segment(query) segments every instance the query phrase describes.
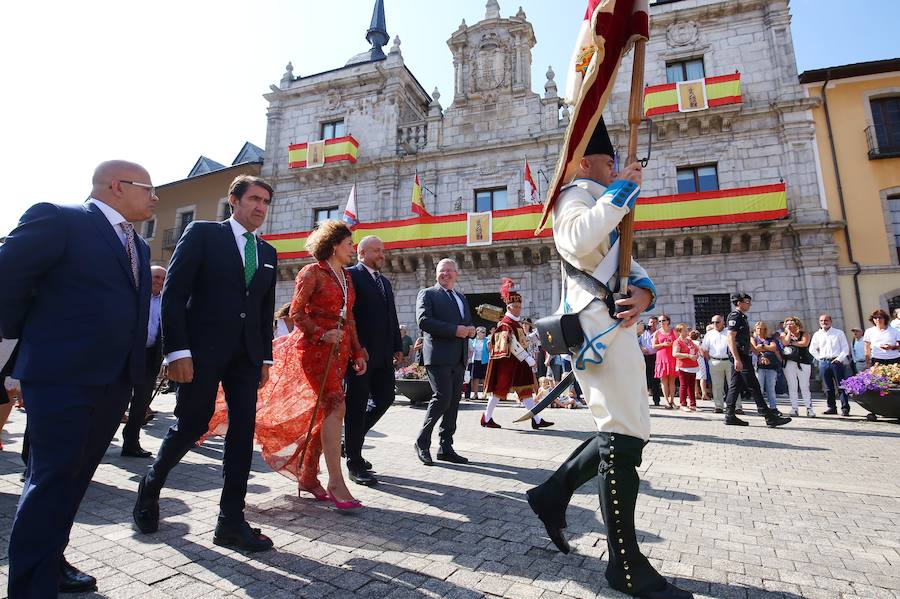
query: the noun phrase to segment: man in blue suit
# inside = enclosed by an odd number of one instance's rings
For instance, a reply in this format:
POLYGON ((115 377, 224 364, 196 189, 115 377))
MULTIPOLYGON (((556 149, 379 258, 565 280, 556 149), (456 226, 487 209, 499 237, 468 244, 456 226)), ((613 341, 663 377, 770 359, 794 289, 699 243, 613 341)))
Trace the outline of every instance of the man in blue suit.
POLYGON ((244 519, 245 496, 252 457, 258 388, 267 382, 271 363, 277 258, 275 249, 254 233, 264 223, 272 198, 273 188, 261 178, 242 174, 232 182, 228 194, 233 216, 222 222, 192 221, 175 247, 162 295, 163 350, 168 367, 168 378, 178 383, 175 413, 178 422, 170 428, 149 471, 140 482, 133 516, 138 529, 145 534, 157 531, 159 523, 159 495, 171 471, 207 430, 221 382, 228 407, 228 423, 223 462, 224 483, 220 501, 220 510, 213 543, 253 552, 271 549, 272 541, 244 519))
POLYGON ((121 420, 133 385, 143 380, 150 291, 149 249, 131 224, 152 217, 157 199, 149 173, 140 165, 119 160, 101 163, 93 174, 91 198, 78 207, 39 203, 27 210, 0 250, 0 336, 19 339, 19 351, 13 375, 21 380, 23 395, 28 398, 27 424, 30 446, 28 472, 10 535, 8 592, 11 599, 55 597, 58 592, 84 592, 96 589, 96 580, 69 565, 63 555, 80 501, 121 420))
POLYGON ((428 467, 433 465, 430 450, 432 431, 440 418, 438 460, 461 464, 467 463, 468 459, 456 453, 452 446, 469 349, 468 338, 476 336, 471 313, 466 297, 454 289, 459 275, 457 264, 453 259, 443 258, 436 266, 436 284, 432 287, 420 290, 417 297, 416 308, 417 321, 424 338, 422 353, 424 363, 433 392, 433 396, 428 405, 425 420, 414 445, 417 458, 428 467))
POLYGON ((345 418, 345 445, 349 477, 356 483, 370 486, 376 484, 377 480, 371 472, 372 465, 363 458, 361 453, 365 435, 378 421, 393 403, 395 396, 394 364, 403 357, 401 340, 392 284, 380 273, 385 261, 383 242, 377 236, 369 236, 360 240, 357 249, 359 263, 349 269, 356 294, 356 301, 353 308, 359 341, 368 353, 368 368, 364 374, 347 373, 348 391, 345 418), (370 396, 373 406, 368 408, 370 396))

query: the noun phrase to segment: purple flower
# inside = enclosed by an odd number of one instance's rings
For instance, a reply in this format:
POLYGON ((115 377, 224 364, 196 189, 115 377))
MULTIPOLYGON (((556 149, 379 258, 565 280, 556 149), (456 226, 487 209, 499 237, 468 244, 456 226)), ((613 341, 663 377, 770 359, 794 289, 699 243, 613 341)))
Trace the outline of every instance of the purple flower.
POLYGON ((841 382, 840 387, 851 395, 860 395, 868 391, 877 391, 880 396, 884 396, 894 389, 891 383, 887 378, 873 374, 867 370, 861 373, 845 379, 841 382))

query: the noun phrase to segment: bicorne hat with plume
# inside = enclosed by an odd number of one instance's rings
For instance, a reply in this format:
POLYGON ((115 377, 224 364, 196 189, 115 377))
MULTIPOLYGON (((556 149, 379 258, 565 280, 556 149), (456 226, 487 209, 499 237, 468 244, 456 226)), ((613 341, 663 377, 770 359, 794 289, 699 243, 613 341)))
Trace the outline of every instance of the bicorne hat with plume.
POLYGON ((513 289, 515 285, 513 280, 509 278, 503 278, 500 290, 501 297, 506 305, 509 305, 515 303, 522 303, 522 295, 513 289))

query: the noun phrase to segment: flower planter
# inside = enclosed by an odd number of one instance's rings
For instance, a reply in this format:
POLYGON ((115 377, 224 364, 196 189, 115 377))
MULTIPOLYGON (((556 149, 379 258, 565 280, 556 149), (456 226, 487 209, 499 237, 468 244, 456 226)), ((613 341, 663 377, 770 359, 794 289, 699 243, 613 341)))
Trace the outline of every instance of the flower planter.
POLYGON ((890 391, 885 395, 880 395, 878 391, 867 391, 861 394, 851 396, 852 399, 862 407, 872 413, 888 418, 900 418, 900 391, 890 391))
POLYGON ((407 397, 412 405, 420 403, 426 403, 431 399, 433 392, 429 381, 425 380, 405 379, 396 379, 396 392, 401 395, 407 397))

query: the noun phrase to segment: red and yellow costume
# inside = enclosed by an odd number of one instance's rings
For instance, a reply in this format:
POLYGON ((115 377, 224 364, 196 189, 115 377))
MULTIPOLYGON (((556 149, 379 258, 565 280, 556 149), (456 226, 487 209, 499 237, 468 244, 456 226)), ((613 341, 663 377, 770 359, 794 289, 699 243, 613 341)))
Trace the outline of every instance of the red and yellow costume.
MULTIPOLYGON (((536 386, 536 382, 533 370, 536 366, 535 361, 528 353, 526 333, 520 320, 522 297, 518 292, 512 290, 513 280, 504 277, 500 292, 503 300, 507 307, 507 312, 500 321, 490 339, 490 349, 489 360, 484 384, 488 402, 481 420, 481 426, 487 428, 501 428, 492 418, 493 412, 501 400, 506 398, 509 392, 515 392, 520 400, 530 409, 535 406, 533 397, 536 386)), ((535 415, 532 420, 532 428, 543 428, 554 424, 547 421, 543 421, 539 415, 535 415)))
POLYGON ((504 399, 511 392, 515 392, 521 400, 533 395, 536 382, 532 367, 527 363, 526 336, 523 326, 517 319, 507 312, 504 317, 498 324, 490 342, 491 347, 485 382, 485 390, 504 399))

